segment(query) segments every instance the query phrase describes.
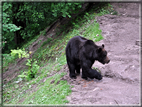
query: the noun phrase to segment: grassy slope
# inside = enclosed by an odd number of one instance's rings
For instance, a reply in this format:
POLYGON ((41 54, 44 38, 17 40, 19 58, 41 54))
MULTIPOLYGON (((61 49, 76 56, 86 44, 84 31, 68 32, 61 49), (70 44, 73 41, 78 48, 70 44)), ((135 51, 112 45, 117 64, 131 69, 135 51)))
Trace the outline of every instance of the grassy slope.
MULTIPOLYGON (((30 81, 21 81, 19 77, 15 78, 15 82, 9 83, 4 85, 3 88, 4 89, 3 94, 3 98, 4 104, 64 104, 68 102, 68 101, 64 98, 71 93, 71 86, 64 80, 59 80, 66 74, 66 70, 61 72, 60 71, 66 63, 65 52, 65 47, 70 38, 79 35, 95 41, 99 41, 99 40, 103 39, 101 32, 102 32, 99 28, 99 24, 95 21, 95 16, 102 15, 103 15, 110 12, 103 8, 100 13, 94 13, 94 11, 87 13, 82 17, 78 17, 73 23, 72 21, 73 27, 68 33, 63 33, 62 36, 58 37, 57 38, 52 40, 48 40, 42 44, 42 45, 34 54, 33 59, 39 60, 38 61, 39 66, 40 64, 40 69, 38 73, 36 78, 35 78, 30 81), (99 34, 99 36, 95 35, 99 34)), ((7 60, 6 63, 4 59, 4 64, 7 64, 4 66, 8 66, 7 60)), ((35 40, 32 40, 29 44, 33 42, 35 40)), ((111 8, 110 4, 108 7, 111 8)))

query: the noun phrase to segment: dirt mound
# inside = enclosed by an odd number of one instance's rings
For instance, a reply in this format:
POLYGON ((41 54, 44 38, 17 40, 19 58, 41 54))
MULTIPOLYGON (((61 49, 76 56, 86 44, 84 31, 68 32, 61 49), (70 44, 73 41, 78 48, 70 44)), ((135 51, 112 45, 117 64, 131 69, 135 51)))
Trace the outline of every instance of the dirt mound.
POLYGON ((67 80, 69 84, 73 85, 74 87, 72 89, 72 94, 66 98, 69 100, 69 104, 85 104, 87 105, 92 104, 90 105, 99 104, 107 104, 112 105, 131 104, 136 105, 140 104, 140 63, 139 56, 140 50, 139 52, 140 47, 136 43, 137 40, 139 40, 139 8, 139 4, 135 3, 112 3, 113 6, 115 11, 117 11, 118 15, 107 15, 101 16, 96 18, 99 23, 102 30, 102 35, 104 36, 104 40, 100 41, 95 44, 101 45, 103 43, 105 44, 105 48, 108 52, 108 55, 111 60, 109 64, 107 65, 103 65, 100 63, 96 61, 93 67, 96 67, 100 69, 103 76, 103 80, 99 81, 95 79, 93 80, 84 80, 80 77, 82 76, 77 76, 77 79, 75 80, 69 78, 68 74, 63 77, 63 79, 67 80))

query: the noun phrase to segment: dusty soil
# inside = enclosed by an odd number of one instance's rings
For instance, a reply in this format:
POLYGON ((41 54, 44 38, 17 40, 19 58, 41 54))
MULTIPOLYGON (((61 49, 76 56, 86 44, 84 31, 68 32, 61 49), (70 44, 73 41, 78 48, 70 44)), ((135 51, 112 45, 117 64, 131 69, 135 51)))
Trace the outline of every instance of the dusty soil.
POLYGON ((107 15, 101 16, 96 18, 99 23, 102 30, 102 34, 104 38, 105 39, 95 44, 100 45, 103 43, 105 44, 105 48, 108 52, 108 55, 111 60, 109 64, 105 65, 103 65, 100 63, 96 61, 93 66, 100 69, 103 76, 103 80, 99 81, 95 79, 91 80, 82 80, 81 75, 77 76, 77 79, 75 80, 69 78, 68 74, 63 77, 63 79, 67 80, 69 84, 73 85, 74 87, 72 89, 72 94, 66 98, 69 100, 69 104, 94 105, 98 104, 103 105, 101 104, 114 105, 129 105, 139 105, 140 103, 140 82, 141 84, 140 75, 140 58, 139 60, 140 50, 139 52, 140 46, 135 42, 140 39, 139 36, 139 4, 133 3, 112 3, 114 10, 118 12, 118 14, 116 15, 107 15))

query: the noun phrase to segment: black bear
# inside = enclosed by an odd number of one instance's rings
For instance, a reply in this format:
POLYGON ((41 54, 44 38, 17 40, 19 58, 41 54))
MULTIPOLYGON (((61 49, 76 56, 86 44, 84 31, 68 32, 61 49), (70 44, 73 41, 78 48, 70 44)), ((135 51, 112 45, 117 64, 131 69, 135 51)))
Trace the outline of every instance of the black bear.
POLYGON ((80 74, 80 68, 82 68, 82 77, 83 79, 87 79, 88 77, 92 79, 95 78, 99 80, 103 79, 102 78, 101 74, 95 70, 91 68, 93 64, 95 61, 96 60, 97 60, 103 64, 108 63, 110 62, 109 58, 107 56, 107 52, 104 48, 104 47, 103 43, 102 46, 98 46, 91 40, 89 40, 83 37, 79 36, 74 36, 76 37, 71 38, 68 43, 65 50, 66 52, 66 58, 69 69, 69 74, 70 78, 75 79, 76 79, 76 77, 75 70, 77 74, 80 74))

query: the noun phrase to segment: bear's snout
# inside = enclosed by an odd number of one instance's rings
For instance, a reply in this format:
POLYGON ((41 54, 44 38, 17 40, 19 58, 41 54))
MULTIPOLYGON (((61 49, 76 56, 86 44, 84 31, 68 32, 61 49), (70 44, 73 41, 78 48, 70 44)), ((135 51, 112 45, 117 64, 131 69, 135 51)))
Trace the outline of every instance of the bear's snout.
POLYGON ((105 63, 109 63, 111 61, 109 60, 105 63))
POLYGON ((106 56, 105 62, 107 65, 110 61, 111 60, 107 57, 106 56))

